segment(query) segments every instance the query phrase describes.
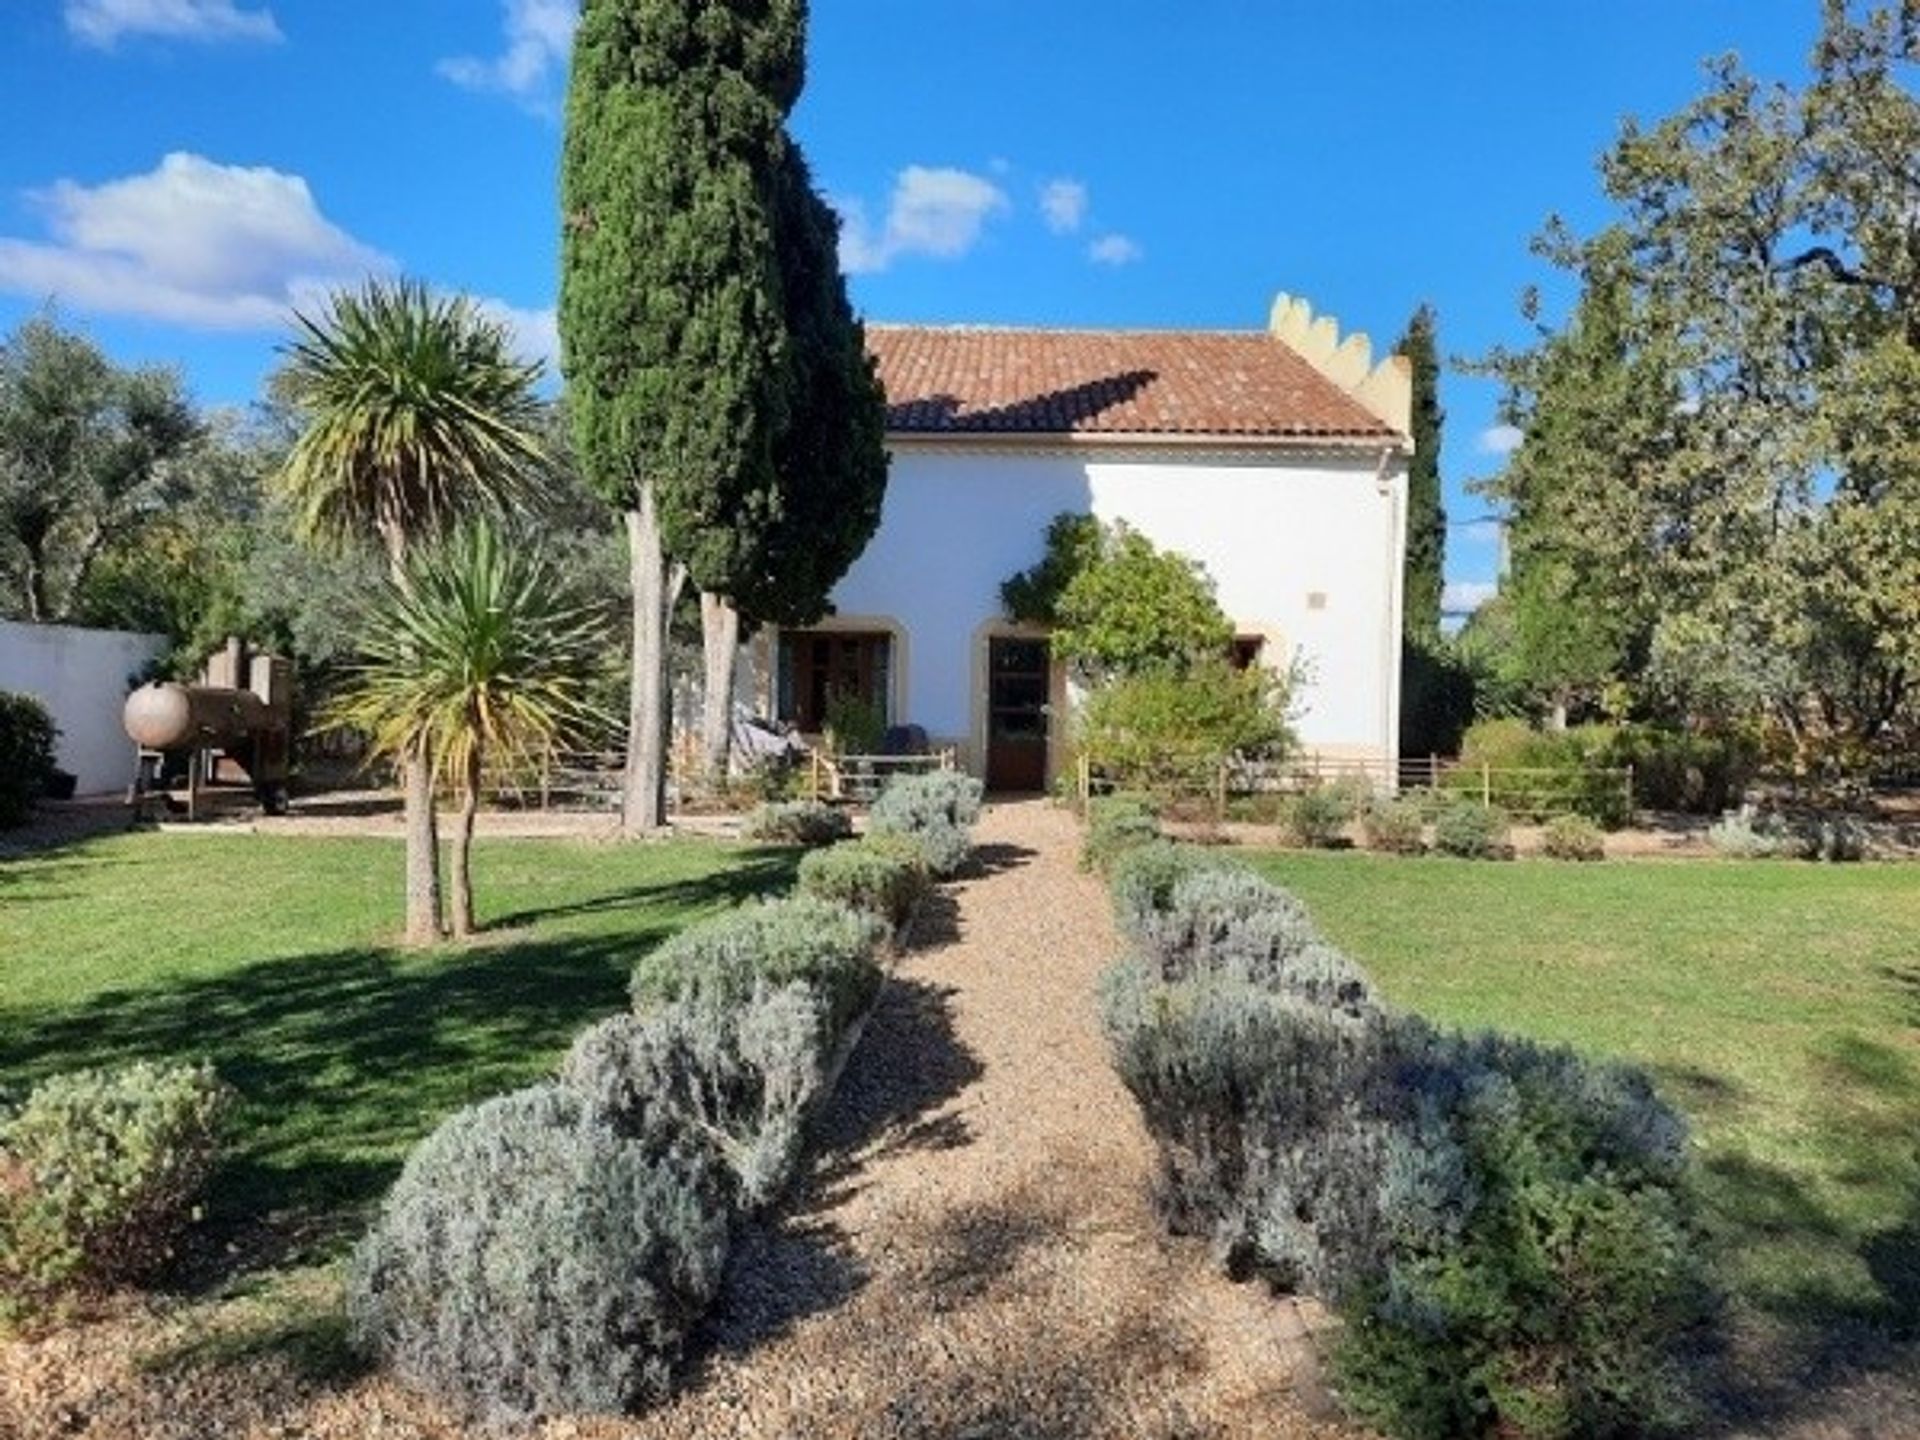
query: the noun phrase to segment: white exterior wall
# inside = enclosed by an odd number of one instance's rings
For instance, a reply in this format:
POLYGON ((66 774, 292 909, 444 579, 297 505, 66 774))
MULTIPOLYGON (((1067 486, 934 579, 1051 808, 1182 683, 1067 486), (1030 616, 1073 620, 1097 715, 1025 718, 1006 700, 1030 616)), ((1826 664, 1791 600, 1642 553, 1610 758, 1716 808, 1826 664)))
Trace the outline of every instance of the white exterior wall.
POLYGON ((1046 525, 1061 512, 1091 513, 1106 521, 1124 521, 1157 544, 1200 560, 1217 584, 1220 601, 1241 632, 1267 635, 1267 661, 1282 667, 1297 651, 1311 675, 1300 701, 1299 731, 1306 749, 1392 761, 1397 755, 1401 563, 1404 544, 1404 457, 1374 449, 1336 452, 1083 446, 1024 449, 989 443, 931 444, 895 439, 889 490, 879 533, 833 595, 836 612, 850 623, 879 617, 897 622, 905 637, 899 721, 921 725, 937 740, 959 742, 976 764, 979 726, 975 704, 982 636, 999 618, 1001 581, 1042 557, 1046 525))
POLYGON ((0 621, 0 690, 31 695, 44 703, 61 732, 57 745, 59 766, 76 774, 78 795, 103 794, 126 788, 132 779, 135 751, 121 724, 129 681, 164 650, 164 637, 123 632, 0 621))

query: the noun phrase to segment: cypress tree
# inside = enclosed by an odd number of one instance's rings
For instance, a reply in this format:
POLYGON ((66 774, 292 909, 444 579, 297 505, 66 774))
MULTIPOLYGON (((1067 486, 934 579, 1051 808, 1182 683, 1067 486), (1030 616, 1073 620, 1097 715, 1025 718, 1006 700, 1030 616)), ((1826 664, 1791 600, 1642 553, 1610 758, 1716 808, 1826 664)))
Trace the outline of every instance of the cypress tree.
POLYGON ((789 381, 793 397, 774 447, 774 486, 770 521, 756 533, 750 563, 740 565, 727 598, 702 596, 707 666, 704 748, 710 775, 724 776, 730 735, 732 684, 740 624, 807 625, 826 612, 831 590, 868 545, 880 521, 887 480, 884 396, 838 265, 839 218, 816 191, 799 146, 789 144, 778 177, 776 216, 780 275, 789 339, 789 381))
POLYGON ((1439 641, 1444 577, 1446 522, 1439 464, 1445 415, 1438 396, 1439 372, 1435 312, 1429 304, 1420 305, 1394 352, 1407 358, 1412 366, 1413 405, 1411 426, 1415 452, 1409 464, 1406 550, 1404 564, 1403 634, 1409 642, 1430 647, 1439 641))
POLYGON ((626 518, 633 579, 633 669, 624 822, 629 832, 652 829, 665 817, 665 622, 685 582, 725 592, 769 519, 774 442, 783 427, 789 369, 774 216, 786 118, 804 79, 805 0, 585 0, 576 38, 562 169, 563 256, 560 325, 578 459, 588 484, 626 518))

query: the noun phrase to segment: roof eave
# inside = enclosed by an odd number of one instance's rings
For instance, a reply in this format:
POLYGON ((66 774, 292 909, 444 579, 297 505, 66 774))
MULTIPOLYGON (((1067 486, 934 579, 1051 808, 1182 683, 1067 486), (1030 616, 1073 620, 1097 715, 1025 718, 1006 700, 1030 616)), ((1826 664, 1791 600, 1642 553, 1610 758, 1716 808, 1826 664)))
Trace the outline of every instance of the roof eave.
POLYGON ((1400 434, 1302 433, 1259 434, 1239 432, 1100 431, 931 430, 890 428, 885 434, 888 444, 968 444, 985 448, 1055 446, 1066 448, 1219 448, 1324 450, 1329 448, 1376 453, 1384 449, 1411 454, 1411 439, 1400 434))

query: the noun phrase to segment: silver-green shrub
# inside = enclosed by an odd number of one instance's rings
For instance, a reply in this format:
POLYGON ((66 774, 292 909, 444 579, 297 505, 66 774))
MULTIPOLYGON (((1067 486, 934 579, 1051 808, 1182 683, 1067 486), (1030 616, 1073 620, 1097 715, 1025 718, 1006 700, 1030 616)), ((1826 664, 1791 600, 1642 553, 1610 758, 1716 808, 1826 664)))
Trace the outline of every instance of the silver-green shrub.
POLYGON ((775 1197, 790 1180, 800 1156, 805 1118, 824 1086, 832 1041, 825 1005, 805 984, 794 983, 776 988, 758 987, 745 1003, 672 1002, 594 1025, 578 1036, 560 1070, 560 1082, 617 1132, 638 1140, 679 1131, 707 1140, 734 1174, 745 1204, 756 1209, 775 1197))
POLYGON ((1175 1230, 1207 1236, 1233 1270, 1265 1272, 1279 1285, 1337 1296, 1385 1262, 1380 1186, 1410 1098, 1393 1084, 1396 1033, 1385 1016, 1371 1007, 1337 1009, 1228 975, 1201 974, 1169 984, 1150 960, 1134 955, 1109 971, 1102 989, 1102 1013, 1122 1080, 1139 1103, 1159 1150, 1159 1201, 1175 1230))
POLYGON ((1157 810, 1150 796, 1131 792, 1118 792, 1091 798, 1087 808, 1086 829, 1080 861, 1082 869, 1105 874, 1130 852, 1160 840, 1161 833, 1157 810))
POLYGON ((636 965, 630 988, 638 1011, 681 1000, 713 1012, 749 1003, 757 991, 801 982, 822 999, 831 1034, 836 1037, 870 1004, 882 980, 874 950, 884 932, 875 918, 817 898, 803 896, 745 906, 688 927, 656 948, 636 965))
POLYGON ((348 1311, 355 1341, 407 1382, 433 1393, 464 1417, 491 1425, 562 1414, 626 1412, 667 1395, 687 1337, 720 1288, 733 1212, 729 1178, 705 1145, 660 1126, 642 1141, 617 1133, 567 1089, 548 1083, 454 1113, 414 1150, 349 1266, 348 1311))
POLYGON ((1583 815, 1569 814, 1554 817, 1542 829, 1542 851, 1550 859, 1580 862, 1595 862, 1605 859, 1605 835, 1597 823, 1583 815))
POLYGON ((1755 859, 1772 858, 1787 852, 1782 837, 1758 824, 1750 810, 1728 812, 1708 829, 1708 842, 1717 854, 1730 859, 1755 859))
POLYGON ((38 1085, 16 1109, 0 1111, 0 1318, 29 1311, 66 1289, 104 1286, 140 1278, 164 1264, 198 1213, 198 1203, 219 1158, 219 1128, 229 1103, 229 1093, 207 1066, 165 1066, 144 1062, 113 1070, 90 1070, 51 1078, 38 1085))
POLYGON ((870 825, 873 833, 904 835, 918 842, 930 874, 943 878, 957 874, 972 852, 971 827, 979 818, 984 791, 980 780, 953 770, 895 777, 886 786, 870 808, 870 825))
POLYGON ((1238 866, 1238 862, 1211 850, 1162 840, 1128 849, 1113 862, 1107 877, 1116 923, 1124 935, 1137 937, 1149 917, 1166 909, 1175 885, 1189 874, 1238 866))
POLYGON ((853 834, 851 818, 842 810, 817 799, 764 803, 748 813, 741 827, 744 838, 761 843, 812 846, 831 845, 853 834))
POLYGON ((799 866, 797 892, 874 916, 895 929, 908 920, 928 887, 929 877, 921 847, 909 837, 891 834, 877 834, 809 853, 799 866))
POLYGON ((1434 823, 1434 847, 1439 853, 1459 858, 1488 859, 1509 859, 1511 852, 1508 842, 1511 826, 1510 818, 1504 810, 1464 798, 1455 798, 1448 801, 1439 812, 1434 823))
POLYGON ((1396 798, 1378 800, 1368 806, 1362 816, 1362 826, 1367 848, 1390 854, 1417 855, 1424 852, 1428 806, 1417 796, 1404 795, 1396 798))
POLYGON ((1373 797, 1371 789, 1364 781, 1344 780, 1315 785, 1294 797, 1286 812, 1287 826, 1299 844, 1315 848, 1333 848, 1346 843, 1347 828, 1373 797))

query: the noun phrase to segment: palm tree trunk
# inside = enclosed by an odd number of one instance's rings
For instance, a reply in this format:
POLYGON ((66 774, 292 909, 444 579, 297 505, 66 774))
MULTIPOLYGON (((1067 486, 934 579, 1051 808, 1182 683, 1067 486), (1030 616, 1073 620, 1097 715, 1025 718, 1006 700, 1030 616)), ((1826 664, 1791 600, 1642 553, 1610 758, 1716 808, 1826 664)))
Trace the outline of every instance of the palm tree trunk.
POLYGON ((459 824, 452 845, 452 893, 451 916, 453 935, 461 940, 470 937, 475 932, 471 860, 471 851, 483 775, 482 753, 476 744, 469 753, 463 783, 459 824))
POLYGON ((723 596, 702 592, 701 605, 705 669, 703 692, 702 747, 704 768, 709 785, 716 790, 723 789, 728 778, 736 660, 739 642, 739 613, 723 596))
MULTIPOLYGON (((403 798, 406 882, 406 942, 414 947, 436 944, 443 935, 443 916, 433 763, 430 742, 423 737, 403 762, 403 798)), ((381 530, 395 584, 406 586, 405 564, 406 535, 398 525, 382 525, 381 530)))
POLYGON ((625 512, 630 551, 632 590, 632 664, 627 762, 624 780, 623 832, 631 837, 655 832, 665 821, 666 590, 665 562, 652 485, 640 485, 637 504, 625 512))
POLYGON ((442 935, 442 904, 433 764, 429 743, 423 739, 418 743, 404 765, 404 809, 406 844, 406 940, 409 945, 422 946, 437 943, 442 935))

